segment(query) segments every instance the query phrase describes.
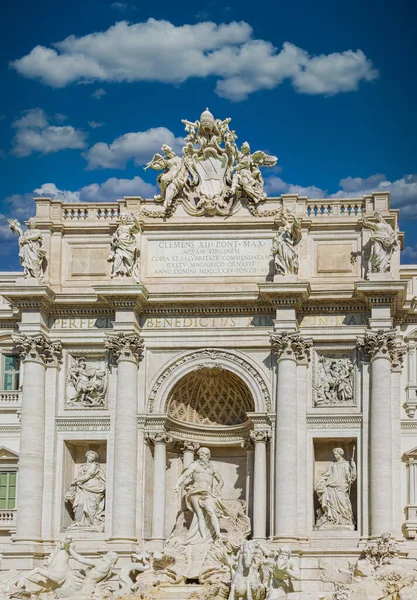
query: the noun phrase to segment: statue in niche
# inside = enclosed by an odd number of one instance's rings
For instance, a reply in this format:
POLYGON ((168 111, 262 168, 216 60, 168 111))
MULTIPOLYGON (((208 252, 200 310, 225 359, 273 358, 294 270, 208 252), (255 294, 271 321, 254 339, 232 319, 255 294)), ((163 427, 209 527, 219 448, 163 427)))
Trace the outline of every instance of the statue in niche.
POLYGON ((316 382, 315 387, 316 391, 315 406, 321 406, 342 403, 353 402, 353 378, 354 366, 351 358, 332 358, 320 356, 318 360, 316 382))
POLYGON ((104 471, 97 461, 98 457, 96 452, 89 450, 86 454, 86 463, 81 465, 76 476, 72 482, 69 489, 64 498, 65 503, 69 504, 72 510, 74 522, 67 530, 76 529, 104 532, 105 505, 106 479, 104 471))
POLYGON ((68 382, 74 388, 75 394, 68 399, 68 403, 73 406, 96 407, 102 407, 105 403, 105 397, 107 385, 106 380, 106 371, 102 368, 89 364, 85 357, 75 357, 68 373, 68 382))
POLYGON ((371 239, 371 252, 369 260, 370 273, 384 273, 390 271, 391 258, 395 250, 399 248, 399 240, 398 235, 394 230, 383 218, 381 212, 377 211, 374 214, 375 223, 364 217, 362 221, 364 227, 370 228, 372 232, 371 239))
POLYGON ((41 231, 36 228, 36 219, 31 218, 27 221, 28 229, 23 233, 21 225, 17 219, 9 219, 8 221, 11 232, 18 234, 19 244, 19 253, 20 263, 24 270, 24 277, 37 278, 42 280, 44 272, 44 261, 46 254, 41 231))
POLYGON ((283 224, 279 228, 272 245, 272 252, 274 259, 275 267, 277 275, 297 275, 299 268, 299 261, 296 247, 300 242, 302 238, 301 227, 300 221, 293 214, 291 219, 290 212, 283 212, 281 218, 283 224))
POLYGON ((140 229, 140 225, 136 216, 132 213, 120 213, 119 222, 117 229, 112 238, 111 245, 111 250, 107 260, 112 263, 111 278, 120 276, 131 277, 138 281, 139 277, 138 268, 139 270, 139 251, 135 235, 140 229))
POLYGON ((186 541, 189 544, 214 541, 221 538, 220 521, 221 516, 231 516, 221 499, 221 493, 224 483, 220 474, 210 461, 211 455, 209 448, 201 448, 197 451, 198 459, 192 462, 183 472, 177 482, 174 492, 178 491, 180 486, 188 481, 185 498, 187 507, 193 512, 194 516, 186 541))
POLYGON ((329 528, 343 528, 354 529, 354 520, 350 496, 351 485, 356 479, 356 465, 354 461, 354 454, 349 462, 344 459, 344 452, 342 448, 334 448, 333 453, 335 458, 335 462, 331 463, 318 479, 316 485, 316 491, 321 508, 319 512, 316 524, 316 528, 320 529, 329 528))
POLYGON ((241 196, 245 195, 256 204, 265 200, 267 195, 264 191, 264 181, 259 166, 273 167, 277 162, 277 158, 266 154, 262 151, 257 151, 251 154, 250 150, 250 146, 248 142, 243 142, 241 149, 237 156, 237 163, 232 170, 234 171, 231 189, 232 193, 238 192, 241 196))

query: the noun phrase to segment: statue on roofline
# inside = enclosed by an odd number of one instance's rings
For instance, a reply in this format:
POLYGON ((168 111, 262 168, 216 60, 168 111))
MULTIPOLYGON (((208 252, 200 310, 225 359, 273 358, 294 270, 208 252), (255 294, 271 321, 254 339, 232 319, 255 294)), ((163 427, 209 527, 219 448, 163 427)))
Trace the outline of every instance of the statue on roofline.
POLYGON ((376 222, 371 222, 368 218, 364 217, 362 221, 364 227, 369 228, 372 232, 370 239, 371 241, 371 252, 369 260, 369 269, 371 273, 384 273, 390 271, 391 261, 392 256, 395 250, 399 249, 399 240, 398 235, 391 226, 383 218, 381 212, 377 211, 373 214, 376 222))
POLYGON ((158 212, 144 210, 146 215, 164 217, 172 215, 177 199, 181 198, 185 210, 191 215, 230 215, 240 199, 245 200, 254 207, 266 199, 260 167, 270 167, 276 164, 277 158, 260 151, 251 153, 249 144, 245 142, 239 150, 236 144, 237 135, 229 126, 231 119, 227 118, 223 120, 216 119, 207 108, 196 121, 182 120, 187 134, 181 156, 177 155, 168 144, 162 147, 163 155, 158 153, 144 167, 164 171, 156 178, 160 188, 160 193, 154 197, 155 201, 163 203, 163 210, 158 212))
POLYGON ((19 253, 20 263, 24 270, 24 277, 43 279, 46 250, 43 243, 42 232, 36 228, 36 221, 33 217, 27 221, 28 229, 23 232, 20 222, 15 219, 8 219, 9 226, 11 231, 18 234, 19 244, 19 253))

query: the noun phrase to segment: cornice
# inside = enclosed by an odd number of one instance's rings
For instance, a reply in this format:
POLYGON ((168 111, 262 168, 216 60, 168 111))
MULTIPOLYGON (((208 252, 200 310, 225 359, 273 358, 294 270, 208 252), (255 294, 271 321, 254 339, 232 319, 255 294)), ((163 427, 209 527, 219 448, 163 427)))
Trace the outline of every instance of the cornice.
POLYGON ((46 312, 48 313, 56 298, 55 292, 47 285, 35 285, 29 284, 27 285, 17 285, 5 286, 1 288, 1 294, 11 305, 14 308, 25 311, 35 311, 46 312))
POLYGON ((76 417, 56 417, 56 425, 57 431, 110 431, 110 416, 100 417, 90 417, 78 416, 76 417))
POLYGON ((353 429, 360 428, 362 424, 362 415, 307 415, 307 429, 353 429))

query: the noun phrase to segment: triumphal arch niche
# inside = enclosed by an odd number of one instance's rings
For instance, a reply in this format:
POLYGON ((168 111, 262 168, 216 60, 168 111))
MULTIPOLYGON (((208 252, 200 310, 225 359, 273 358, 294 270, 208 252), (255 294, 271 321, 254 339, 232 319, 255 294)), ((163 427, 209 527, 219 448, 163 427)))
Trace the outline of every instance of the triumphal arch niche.
POLYGON ((264 600, 301 598, 414 597, 417 516, 417 315, 416 311, 417 267, 399 264, 403 238, 388 193, 379 192, 360 198, 311 199, 291 194, 267 198, 263 177, 278 159, 239 141, 229 118, 217 119, 206 109, 196 121, 183 120, 186 135, 181 153, 165 145, 146 165, 157 172, 155 198, 128 197, 111 202, 71 203, 36 197, 36 215, 24 225, 11 218, 10 227, 17 237, 22 271, 0 273, 1 374, 0 407, 0 597, 85 600, 122 598, 264 600))

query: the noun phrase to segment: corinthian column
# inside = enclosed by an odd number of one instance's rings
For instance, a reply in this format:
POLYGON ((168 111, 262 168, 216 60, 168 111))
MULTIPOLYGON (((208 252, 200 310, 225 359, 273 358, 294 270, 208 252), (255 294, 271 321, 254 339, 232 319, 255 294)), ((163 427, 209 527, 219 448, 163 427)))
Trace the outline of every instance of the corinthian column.
POLYGON ((267 498, 267 476, 266 445, 271 436, 269 430, 252 430, 249 435, 254 444, 254 480, 253 503, 253 537, 256 539, 266 539, 267 498))
POLYGON ((152 539, 162 541, 165 539, 165 516, 166 494, 166 445, 173 440, 166 432, 156 432, 148 435, 148 438, 154 445, 153 490, 152 521, 152 539))
POLYGON ((194 454, 198 449, 200 446, 199 442, 185 441, 182 448, 183 452, 183 467, 184 469, 188 467, 194 460, 194 454))
POLYGON ((397 349, 395 341, 395 331, 380 330, 376 331, 366 331, 364 339, 358 340, 358 347, 369 355, 371 360, 371 389, 370 412, 369 476, 370 486, 370 533, 373 538, 379 536, 385 531, 392 531, 393 525, 393 471, 391 385, 391 362, 397 349))
POLYGON ((138 431, 137 424, 138 372, 138 364, 143 354, 143 340, 136 334, 119 333, 114 335, 109 335, 105 343, 107 349, 116 356, 118 367, 116 400, 114 420, 114 456, 113 479, 112 526, 111 539, 116 540, 136 541, 136 508, 138 431))
POLYGON ((313 341, 302 338, 298 332, 289 332, 277 333, 273 332, 271 336, 271 344, 277 356, 278 369, 276 407, 275 448, 275 501, 274 505, 275 525, 274 536, 281 538, 295 538, 297 534, 297 415, 297 381, 296 377, 297 361, 306 357, 309 353, 313 341))
POLYGON ((44 481, 44 450, 45 428, 45 364, 56 364, 61 357, 62 347, 60 342, 50 342, 43 335, 31 336, 23 334, 12 337, 19 351, 24 365, 22 387, 21 425, 19 459, 19 492, 17 498, 17 514, 16 539, 20 541, 39 541, 42 536, 42 512, 44 481))

